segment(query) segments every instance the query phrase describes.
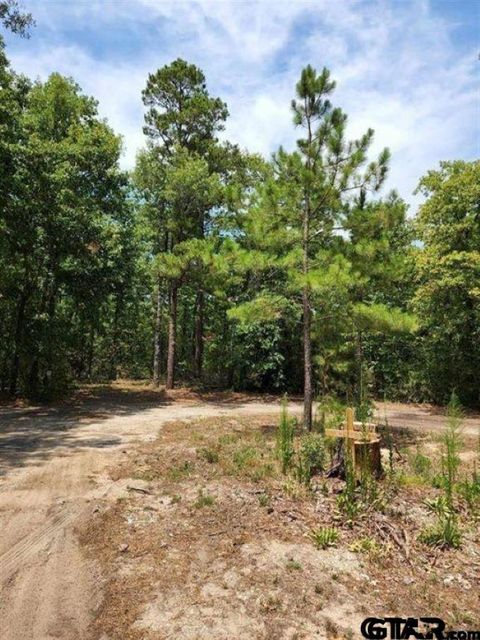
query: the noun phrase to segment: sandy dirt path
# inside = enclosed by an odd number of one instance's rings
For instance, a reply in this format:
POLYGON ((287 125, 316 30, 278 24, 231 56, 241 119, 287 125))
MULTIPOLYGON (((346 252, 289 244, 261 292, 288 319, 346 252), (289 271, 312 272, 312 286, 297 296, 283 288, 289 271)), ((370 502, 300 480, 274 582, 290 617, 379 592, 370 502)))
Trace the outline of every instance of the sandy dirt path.
MULTIPOLYGON (((275 414, 279 409, 279 401, 271 398, 268 402, 220 395, 186 399, 165 396, 152 392, 118 390, 87 398, 66 406, 42 408, 0 408, 0 639, 5 640, 82 640, 87 638, 88 624, 101 598, 101 577, 96 567, 84 559, 76 542, 75 527, 118 495, 106 472, 134 443, 154 439, 163 424, 171 420, 224 415, 241 416, 275 414)), ((379 411, 383 417, 385 411, 391 425, 440 432, 446 424, 443 416, 433 408, 410 405, 388 404, 379 411)), ((479 434, 479 415, 466 419, 465 432, 471 435, 479 434)), ((301 412, 301 402, 290 404, 291 412, 301 412)))

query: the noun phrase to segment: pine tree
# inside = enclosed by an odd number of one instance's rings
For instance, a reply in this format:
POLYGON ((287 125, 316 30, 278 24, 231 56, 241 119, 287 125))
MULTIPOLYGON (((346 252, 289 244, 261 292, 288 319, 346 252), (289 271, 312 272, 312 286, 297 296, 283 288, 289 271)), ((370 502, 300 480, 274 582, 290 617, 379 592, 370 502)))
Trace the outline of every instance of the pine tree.
POLYGON ((351 193, 378 189, 386 176, 389 154, 386 148, 380 155, 377 162, 367 163, 367 152, 374 136, 371 129, 358 140, 346 141, 345 134, 347 116, 338 108, 334 108, 329 99, 336 85, 326 67, 319 74, 309 65, 302 72, 296 87, 296 98, 291 102, 295 125, 305 133, 297 142, 297 149, 290 153, 281 148, 274 156, 271 177, 260 192, 258 201, 251 213, 249 230, 254 239, 253 245, 270 256, 268 268, 284 271, 284 289, 275 296, 260 296, 256 301, 265 308, 285 308, 288 297, 301 307, 303 342, 304 380, 304 426, 308 431, 312 428, 313 383, 312 312, 321 322, 325 284, 333 277, 341 284, 345 266, 332 249, 336 243, 335 231, 341 221, 347 199, 351 193))

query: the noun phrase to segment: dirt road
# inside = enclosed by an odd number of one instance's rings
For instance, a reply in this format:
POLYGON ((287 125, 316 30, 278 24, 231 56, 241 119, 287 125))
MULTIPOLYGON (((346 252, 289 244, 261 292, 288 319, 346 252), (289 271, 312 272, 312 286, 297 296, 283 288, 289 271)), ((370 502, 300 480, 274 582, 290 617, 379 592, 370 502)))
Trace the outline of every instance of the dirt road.
MULTIPOLYGON (((279 401, 271 398, 266 401, 222 394, 201 396, 163 395, 144 388, 117 388, 106 391, 92 392, 67 405, 43 408, 2 407, 0 411, 0 636, 3 640, 81 640, 87 638, 88 623, 101 598, 101 578, 95 566, 84 559, 76 542, 75 526, 99 509, 103 509, 117 497, 115 484, 108 477, 107 468, 115 463, 133 443, 153 439, 166 421, 204 416, 231 415, 240 416, 273 414, 279 411, 279 401)), ((441 413, 433 408, 390 404, 380 411, 381 416, 385 411, 391 425, 440 432, 446 423, 441 413)), ((465 434, 479 434, 480 416, 472 416, 465 421, 465 434)), ((291 411, 301 412, 301 403, 291 403, 291 411)))

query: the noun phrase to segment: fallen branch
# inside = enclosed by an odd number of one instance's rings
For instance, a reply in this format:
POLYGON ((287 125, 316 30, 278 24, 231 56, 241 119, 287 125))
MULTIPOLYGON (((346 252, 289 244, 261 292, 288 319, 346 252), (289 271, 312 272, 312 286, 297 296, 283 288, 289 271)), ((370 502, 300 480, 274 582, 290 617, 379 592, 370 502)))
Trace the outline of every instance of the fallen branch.
POLYGON ((139 492, 139 493, 151 495, 151 491, 150 490, 138 487, 127 485, 127 487, 126 487, 128 491, 132 491, 139 492))

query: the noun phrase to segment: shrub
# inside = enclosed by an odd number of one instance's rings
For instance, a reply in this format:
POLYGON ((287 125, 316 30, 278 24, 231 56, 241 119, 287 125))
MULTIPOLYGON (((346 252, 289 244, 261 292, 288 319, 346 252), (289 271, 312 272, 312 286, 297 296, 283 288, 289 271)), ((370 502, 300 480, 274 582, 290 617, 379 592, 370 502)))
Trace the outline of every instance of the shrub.
POLYGON ((302 437, 299 449, 297 455, 296 471, 297 479, 304 484, 309 485, 311 479, 314 475, 323 471, 325 466, 325 448, 324 439, 320 434, 310 433, 302 437))
POLYGON ((277 435, 277 445, 276 450, 278 459, 280 460, 282 473, 285 475, 291 466, 294 453, 294 448, 293 443, 296 424, 296 419, 289 417, 287 407, 287 400, 285 397, 282 402, 282 410, 277 435))
POLYGON ((453 492, 460 463, 459 452, 461 445, 460 431, 462 426, 463 414, 461 406, 455 393, 452 393, 450 401, 447 410, 447 428, 443 438, 442 471, 444 487, 446 498, 450 507, 453 507, 453 492))

